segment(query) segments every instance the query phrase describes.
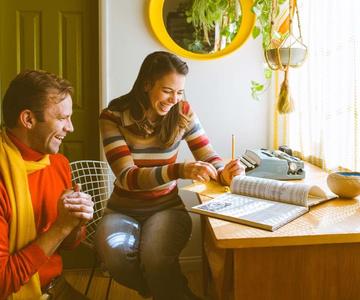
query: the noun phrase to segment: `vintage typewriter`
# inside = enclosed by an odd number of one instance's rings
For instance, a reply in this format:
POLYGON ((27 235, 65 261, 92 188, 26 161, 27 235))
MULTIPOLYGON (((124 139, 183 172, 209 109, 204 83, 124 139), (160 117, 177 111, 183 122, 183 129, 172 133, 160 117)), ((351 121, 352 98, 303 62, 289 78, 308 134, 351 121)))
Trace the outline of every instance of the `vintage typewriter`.
POLYGON ((246 168, 246 174, 250 176, 274 179, 281 180, 285 180, 302 179, 305 177, 304 162, 297 158, 290 155, 285 152, 278 150, 258 149, 253 150, 246 150, 245 154, 239 159, 246 168))

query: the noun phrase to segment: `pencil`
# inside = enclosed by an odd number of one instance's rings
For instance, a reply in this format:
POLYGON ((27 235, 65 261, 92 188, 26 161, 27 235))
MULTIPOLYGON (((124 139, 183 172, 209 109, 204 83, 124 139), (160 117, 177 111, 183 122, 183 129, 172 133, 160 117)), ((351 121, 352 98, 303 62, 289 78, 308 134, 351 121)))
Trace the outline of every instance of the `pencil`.
POLYGON ((231 159, 234 160, 235 158, 235 136, 236 135, 232 134, 232 150, 231 159))

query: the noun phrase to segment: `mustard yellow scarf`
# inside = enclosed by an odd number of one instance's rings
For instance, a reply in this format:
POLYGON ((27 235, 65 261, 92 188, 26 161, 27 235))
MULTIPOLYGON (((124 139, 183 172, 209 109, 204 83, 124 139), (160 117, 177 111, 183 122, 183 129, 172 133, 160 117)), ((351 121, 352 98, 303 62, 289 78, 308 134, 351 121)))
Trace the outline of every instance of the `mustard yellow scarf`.
MULTIPOLYGON (((41 160, 36 162, 30 161, 24 161, 18 149, 11 141, 3 128, 0 132, 0 172, 3 178, 6 189, 10 200, 12 212, 12 219, 10 224, 9 239, 9 250, 11 254, 21 249, 36 238, 36 230, 32 204, 28 183, 27 175, 43 168, 50 164, 49 156, 45 155, 41 160)), ((28 283, 22 286, 20 290, 7 298, 12 300, 39 299, 41 296, 41 287, 38 272, 31 277, 28 283)))

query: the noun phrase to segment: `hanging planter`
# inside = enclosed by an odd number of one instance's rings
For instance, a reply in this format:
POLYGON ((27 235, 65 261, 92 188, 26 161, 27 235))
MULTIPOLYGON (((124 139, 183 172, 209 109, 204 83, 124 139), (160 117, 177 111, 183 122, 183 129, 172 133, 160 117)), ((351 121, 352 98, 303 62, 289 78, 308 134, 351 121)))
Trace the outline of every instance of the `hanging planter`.
POLYGON ((294 108, 292 99, 290 93, 288 81, 288 75, 289 67, 300 67, 304 62, 307 55, 307 48, 302 39, 299 16, 296 0, 289 0, 288 14, 286 18, 279 28, 279 32, 284 34, 284 37, 278 38, 274 38, 274 31, 273 29, 274 21, 277 11, 277 0, 272 0, 272 9, 270 15, 270 40, 264 51, 264 53, 267 64, 271 70, 279 70, 285 72, 284 78, 277 101, 277 106, 279 113, 287 113, 292 112, 294 108), (294 32, 292 27, 293 23, 293 14, 296 13, 297 19, 298 31, 297 36, 294 32))
POLYGON ((266 62, 266 67, 264 67, 264 76, 267 82, 261 83, 251 80, 251 93, 253 98, 258 100, 260 95, 270 86, 272 74, 273 70, 278 70, 286 72, 284 82, 281 87, 278 99, 279 113, 287 113, 293 109, 293 105, 287 105, 291 100, 288 82, 288 73, 287 71, 289 67, 300 67, 306 59, 307 55, 307 48, 302 40, 298 8, 296 0, 254 0, 254 4, 252 10, 257 16, 257 24, 252 31, 253 38, 257 38, 260 34, 262 37, 262 44, 264 51, 264 55, 266 62), (294 32, 292 27, 293 23, 293 17, 296 13, 297 33, 294 32), (287 109, 281 108, 285 105, 287 109))
POLYGON ((287 48, 277 48, 269 49, 265 50, 265 55, 267 63, 272 70, 276 70, 284 68, 288 65, 290 67, 300 67, 304 62, 306 58, 307 54, 307 50, 304 48, 285 47, 287 48))

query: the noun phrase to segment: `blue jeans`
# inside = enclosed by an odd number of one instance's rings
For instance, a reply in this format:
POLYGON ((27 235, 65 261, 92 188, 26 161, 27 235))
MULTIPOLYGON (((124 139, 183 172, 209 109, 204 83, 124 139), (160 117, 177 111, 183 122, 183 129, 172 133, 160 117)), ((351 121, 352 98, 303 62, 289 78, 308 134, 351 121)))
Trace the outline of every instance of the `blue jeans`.
POLYGON ((191 236, 192 224, 191 219, 185 208, 171 208, 156 212, 149 216, 138 218, 115 212, 104 216, 96 231, 96 247, 101 259, 114 279, 121 284, 137 291, 144 296, 152 296, 157 300, 179 300, 194 299, 192 294, 188 287, 186 278, 181 271, 179 263, 179 255, 191 236))

